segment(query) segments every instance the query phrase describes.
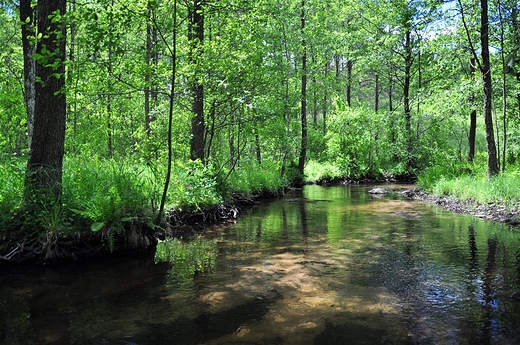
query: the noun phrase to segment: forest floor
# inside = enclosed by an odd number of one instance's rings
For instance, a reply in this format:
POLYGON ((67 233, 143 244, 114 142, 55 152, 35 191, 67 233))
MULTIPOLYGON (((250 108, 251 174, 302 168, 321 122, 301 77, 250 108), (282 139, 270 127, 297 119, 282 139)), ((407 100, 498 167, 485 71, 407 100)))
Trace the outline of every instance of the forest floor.
POLYGON ((432 203, 438 205, 447 210, 458 213, 470 214, 479 218, 507 224, 516 228, 520 228, 520 205, 509 206, 504 204, 491 202, 484 204, 477 202, 472 199, 466 199, 462 200, 452 196, 440 196, 430 194, 418 188, 406 191, 400 193, 407 197, 416 200, 432 203))

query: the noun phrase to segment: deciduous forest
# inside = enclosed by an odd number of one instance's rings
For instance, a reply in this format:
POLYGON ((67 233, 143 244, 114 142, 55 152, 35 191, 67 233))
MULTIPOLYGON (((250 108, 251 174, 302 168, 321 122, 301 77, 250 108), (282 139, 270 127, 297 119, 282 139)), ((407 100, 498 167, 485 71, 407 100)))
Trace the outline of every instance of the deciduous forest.
POLYGON ((286 188, 309 182, 331 183, 345 181, 413 181, 437 194, 464 192, 477 180, 496 189, 494 194, 513 204, 516 200, 520 151, 520 3, 510 0, 451 1, 437 0, 98 0, 4 1, 0 1, 1 44, 0 105, 0 252, 1 261, 50 260, 117 250, 141 251, 154 246, 156 238, 173 234, 178 224, 236 217, 237 206, 255 197, 278 195, 286 188))

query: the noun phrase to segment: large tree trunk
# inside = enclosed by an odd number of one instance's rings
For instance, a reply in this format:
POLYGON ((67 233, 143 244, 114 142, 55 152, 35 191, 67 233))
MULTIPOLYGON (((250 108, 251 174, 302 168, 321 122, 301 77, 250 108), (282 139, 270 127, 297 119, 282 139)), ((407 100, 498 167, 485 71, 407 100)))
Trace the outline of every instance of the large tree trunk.
POLYGON ((492 81, 489 46, 489 32, 488 9, 488 4, 487 0, 481 0, 481 45, 482 71, 481 69, 484 87, 484 115, 486 134, 486 140, 488 156, 488 173, 489 177, 497 175, 499 171, 493 128, 492 109, 492 81))
POLYGON ((66 0, 55 0, 53 1, 39 1, 37 6, 38 22, 38 32, 42 34, 37 44, 36 52, 38 57, 36 65, 35 104, 34 132, 31 144, 30 155, 27 166, 26 182, 26 201, 37 201, 36 195, 43 195, 57 199, 61 196, 62 170, 64 150, 66 109, 65 84, 65 37, 66 33, 64 19, 57 17, 66 13, 66 0))
POLYGON ((190 159, 195 160, 200 159, 204 164, 205 158, 205 130, 206 132, 204 117, 204 87, 200 79, 202 48, 204 39, 204 18, 202 4, 202 0, 194 0, 193 6, 190 17, 189 39, 191 46, 190 58, 195 70, 191 86, 192 102, 192 108, 193 116, 191 122, 191 132, 190 159))
POLYGON ((307 94, 307 51, 306 42, 304 34, 306 21, 305 16, 305 0, 302 0, 301 5, 301 22, 302 44, 302 65, 301 88, 301 131, 302 129, 301 138, 301 146, 299 158, 298 169, 302 179, 303 179, 307 150, 307 94))
POLYGON ((19 8, 22 33, 23 59, 24 63, 24 96, 26 108, 27 118, 28 148, 30 149, 34 128, 35 96, 35 70, 36 66, 33 56, 36 50, 36 45, 32 43, 30 37, 35 37, 35 21, 34 10, 31 4, 31 0, 20 0, 19 8))

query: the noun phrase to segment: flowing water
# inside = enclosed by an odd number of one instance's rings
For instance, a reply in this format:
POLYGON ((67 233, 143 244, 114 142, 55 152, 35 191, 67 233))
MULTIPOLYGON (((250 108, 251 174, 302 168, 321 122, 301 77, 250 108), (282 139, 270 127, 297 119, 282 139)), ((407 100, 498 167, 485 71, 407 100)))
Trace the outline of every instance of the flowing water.
POLYGON ((520 344, 520 233, 505 226, 442 210, 432 205, 406 200, 394 194, 379 198, 369 196, 367 187, 329 187, 307 186, 302 190, 291 192, 282 199, 259 205, 242 214, 236 223, 210 229, 200 238, 159 243, 155 261, 118 260, 11 270, 0 275, 0 344, 370 344, 520 344))

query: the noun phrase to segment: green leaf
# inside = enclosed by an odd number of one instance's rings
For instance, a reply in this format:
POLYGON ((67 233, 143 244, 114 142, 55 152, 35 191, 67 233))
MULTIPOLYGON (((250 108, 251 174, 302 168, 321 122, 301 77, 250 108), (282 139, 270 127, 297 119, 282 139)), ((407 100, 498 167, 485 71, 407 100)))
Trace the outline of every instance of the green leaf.
POLYGON ((96 222, 91 225, 91 231, 96 232, 100 230, 105 226, 105 222, 96 222))

